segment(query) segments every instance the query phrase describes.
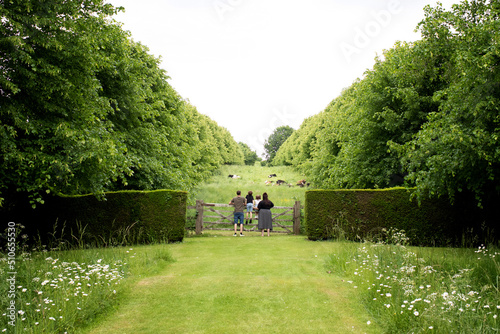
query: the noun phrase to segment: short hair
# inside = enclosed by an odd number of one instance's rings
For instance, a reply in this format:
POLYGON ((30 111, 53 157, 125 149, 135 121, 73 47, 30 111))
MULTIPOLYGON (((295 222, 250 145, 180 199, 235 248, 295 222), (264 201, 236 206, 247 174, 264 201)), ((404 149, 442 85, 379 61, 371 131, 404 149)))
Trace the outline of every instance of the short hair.
POLYGON ((252 195, 254 193, 252 191, 248 191, 248 195, 252 195))
POLYGON ((237 195, 241 195, 241 191, 239 190, 235 193, 237 193, 237 195))
POLYGON ((257 200, 262 198, 261 197, 260 195, 256 195, 256 198, 257 200))

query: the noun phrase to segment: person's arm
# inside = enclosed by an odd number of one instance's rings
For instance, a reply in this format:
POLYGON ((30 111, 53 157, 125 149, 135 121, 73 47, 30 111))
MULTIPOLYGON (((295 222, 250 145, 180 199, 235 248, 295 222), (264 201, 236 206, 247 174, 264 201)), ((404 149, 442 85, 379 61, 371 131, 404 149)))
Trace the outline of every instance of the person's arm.
POLYGON ((229 205, 234 205, 234 198, 230 200, 229 205))

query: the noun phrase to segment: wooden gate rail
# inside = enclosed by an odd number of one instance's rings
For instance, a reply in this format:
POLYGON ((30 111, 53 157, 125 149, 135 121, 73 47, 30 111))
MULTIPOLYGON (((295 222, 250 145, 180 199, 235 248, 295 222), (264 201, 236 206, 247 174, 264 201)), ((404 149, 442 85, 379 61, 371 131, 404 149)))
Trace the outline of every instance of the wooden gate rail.
MULTIPOLYGON (((203 229, 216 230, 233 230, 230 228, 218 228, 213 226, 220 225, 233 225, 234 221, 233 210, 230 211, 226 210, 216 210, 217 207, 224 208, 226 207, 233 208, 231 205, 218 203, 205 203, 201 200, 196 200, 196 206, 188 206, 187 209, 195 209, 197 212, 195 227, 195 234, 201 234, 203 229), (205 210, 215 213, 217 215, 204 215, 205 210), (215 221, 206 221, 205 218, 212 218, 217 220, 215 221), (229 214, 224 214, 229 212, 229 214)), ((300 201, 296 201, 293 207, 276 206, 272 209, 284 209, 286 211, 275 214, 272 219, 273 224, 284 229, 286 231, 272 231, 276 233, 293 233, 297 235, 300 234, 300 201), (289 230, 290 225, 282 224, 279 222, 289 222, 293 221, 293 231, 289 230), (284 217, 289 215, 292 219, 277 219, 280 217, 284 217)), ((255 231, 258 225, 259 224, 244 224, 252 229, 246 231, 255 231)), ((253 220, 258 221, 258 218, 253 218, 253 220)))

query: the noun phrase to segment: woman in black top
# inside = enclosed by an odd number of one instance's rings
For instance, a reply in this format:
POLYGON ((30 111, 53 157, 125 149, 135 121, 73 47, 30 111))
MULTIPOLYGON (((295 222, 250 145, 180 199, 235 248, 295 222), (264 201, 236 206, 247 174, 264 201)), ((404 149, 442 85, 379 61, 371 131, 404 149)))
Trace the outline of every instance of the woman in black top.
POLYGON ((252 194, 254 193, 252 191, 248 191, 248 193, 246 197, 246 203, 247 208, 246 215, 246 220, 245 224, 248 224, 248 219, 250 219, 250 223, 251 225, 252 221, 253 203, 254 199, 252 194))
POLYGON ((264 236, 264 229, 267 229, 267 233, 269 237, 270 235, 270 230, 272 230, 272 215, 270 209, 275 206, 274 205, 268 198, 268 194, 264 192, 263 196, 263 200, 259 202, 258 206, 259 214, 258 227, 261 231, 261 236, 264 236))

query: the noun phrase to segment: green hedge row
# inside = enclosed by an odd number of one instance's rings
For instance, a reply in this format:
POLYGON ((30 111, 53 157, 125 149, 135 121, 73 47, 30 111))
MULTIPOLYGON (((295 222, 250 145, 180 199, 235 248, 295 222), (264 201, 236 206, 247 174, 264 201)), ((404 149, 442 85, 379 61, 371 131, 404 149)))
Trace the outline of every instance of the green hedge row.
POLYGON ((154 191, 123 191, 106 193, 103 201, 92 195, 72 196, 50 196, 46 198, 44 204, 32 209, 19 204, 27 201, 18 201, 4 208, 8 217, 8 221, 23 224, 26 228, 26 233, 31 237, 41 238, 43 243, 49 238, 64 240, 74 243, 104 245, 161 242, 178 242, 183 240, 185 231, 187 202, 187 191, 158 190, 154 191))
POLYGON ((430 200, 423 201, 420 206, 415 200, 410 200, 410 191, 403 188, 393 188, 378 190, 317 190, 307 191, 305 197, 306 225, 306 232, 309 240, 321 240, 340 237, 350 240, 357 240, 376 239, 382 236, 384 230, 392 228, 405 231, 412 245, 432 246, 469 245, 475 243, 484 242, 488 238, 495 239, 494 230, 484 226, 485 220, 477 215, 477 208, 472 205, 464 206, 460 204, 452 206, 448 199, 430 200))

